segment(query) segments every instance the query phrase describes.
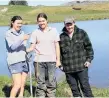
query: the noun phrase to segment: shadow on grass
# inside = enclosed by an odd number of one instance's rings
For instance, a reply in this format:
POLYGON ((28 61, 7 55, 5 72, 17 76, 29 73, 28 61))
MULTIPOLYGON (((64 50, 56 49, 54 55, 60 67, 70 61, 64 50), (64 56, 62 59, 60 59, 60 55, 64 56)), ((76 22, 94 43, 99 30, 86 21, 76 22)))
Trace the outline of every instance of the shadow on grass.
MULTIPOLYGON (((2 88, 2 90, 4 93, 5 97, 10 97, 10 93, 12 88, 12 86, 6 85, 2 88)), ((25 86, 24 96, 27 97, 31 96, 30 90, 30 86, 28 85, 25 86)), ((33 96, 35 96, 35 92, 36 88, 35 86, 32 86, 33 92, 33 96)), ((18 94, 17 95, 18 97, 18 94)))
POLYGON ((10 92, 12 88, 12 86, 5 85, 2 90, 7 98, 8 97, 10 96, 10 92))
MULTIPOLYGON (((24 95, 27 97, 31 96, 30 85, 26 85, 25 87, 25 91, 24 95)), ((35 97, 36 87, 34 86, 32 86, 32 92, 33 90, 32 94, 33 92, 33 97, 35 97)))

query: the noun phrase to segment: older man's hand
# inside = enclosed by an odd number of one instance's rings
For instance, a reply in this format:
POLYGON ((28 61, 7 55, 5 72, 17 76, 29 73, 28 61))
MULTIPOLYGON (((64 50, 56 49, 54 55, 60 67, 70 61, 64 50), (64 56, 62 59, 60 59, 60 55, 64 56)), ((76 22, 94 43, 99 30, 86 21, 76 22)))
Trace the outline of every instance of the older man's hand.
POLYGON ((84 67, 89 67, 91 63, 87 61, 86 61, 84 65, 86 66, 84 67))

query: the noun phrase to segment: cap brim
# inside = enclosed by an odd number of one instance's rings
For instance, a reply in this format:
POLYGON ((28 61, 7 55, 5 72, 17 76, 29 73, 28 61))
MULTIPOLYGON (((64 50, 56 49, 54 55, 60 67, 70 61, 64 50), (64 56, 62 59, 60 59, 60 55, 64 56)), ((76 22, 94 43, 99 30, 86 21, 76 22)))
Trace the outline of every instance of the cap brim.
POLYGON ((69 24, 73 24, 73 22, 63 22, 66 24, 71 23, 69 24))

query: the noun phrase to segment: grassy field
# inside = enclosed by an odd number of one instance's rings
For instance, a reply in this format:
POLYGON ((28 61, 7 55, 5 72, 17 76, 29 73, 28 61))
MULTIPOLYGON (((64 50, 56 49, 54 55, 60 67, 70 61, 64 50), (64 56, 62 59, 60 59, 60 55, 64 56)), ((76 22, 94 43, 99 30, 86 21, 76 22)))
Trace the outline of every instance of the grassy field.
POLYGON ((28 6, 0 6, 0 25, 9 25, 10 20, 12 16, 17 15, 23 16, 22 17, 24 21, 24 24, 35 24, 36 22, 36 18, 37 14, 41 12, 45 12, 48 16, 49 22, 61 22, 63 21, 65 17, 70 16, 75 16, 73 17, 77 20, 90 20, 101 19, 105 19, 109 18, 109 3, 104 3, 100 4, 92 4, 84 5, 62 6, 38 6, 34 7, 28 6), (4 7, 9 9, 5 12, 3 12, 1 11, 4 7), (72 9, 73 7, 80 8, 82 9, 80 10, 76 10, 72 9))
MULTIPOLYGON (((10 92, 11 88, 12 83, 11 85, 11 79, 9 79, 9 77, 4 76, 0 76, 0 97, 9 97, 10 92)), ((57 86, 57 90, 56 95, 58 97, 71 97, 72 95, 69 87, 67 83, 65 82, 61 82, 63 83, 59 83, 57 86)), ((92 90, 95 97, 109 97, 109 88, 98 88, 92 87, 92 90)), ((29 81, 27 81, 27 84, 26 84, 24 96, 27 97, 31 96, 30 95, 30 92, 29 81)), ((33 83, 33 91, 35 91, 36 84, 34 80, 33 83)))

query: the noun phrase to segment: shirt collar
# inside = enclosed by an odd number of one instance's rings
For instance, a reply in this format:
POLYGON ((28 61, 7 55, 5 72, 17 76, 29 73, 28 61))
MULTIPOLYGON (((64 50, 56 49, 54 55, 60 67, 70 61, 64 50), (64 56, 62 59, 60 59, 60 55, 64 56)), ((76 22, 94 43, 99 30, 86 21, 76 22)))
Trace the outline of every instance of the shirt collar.
POLYGON ((65 32, 70 38, 71 39, 72 39, 74 32, 73 32, 69 34, 66 32, 65 32))
POLYGON ((19 35, 22 33, 21 30, 19 31, 18 32, 13 30, 14 29, 10 29, 11 33, 13 33, 13 34, 18 36, 19 35))
MULTIPOLYGON (((45 31, 44 32, 48 32, 51 31, 52 27, 47 27, 45 31)), ((38 31, 39 29, 42 33, 43 31, 41 29, 39 26, 38 31)))

